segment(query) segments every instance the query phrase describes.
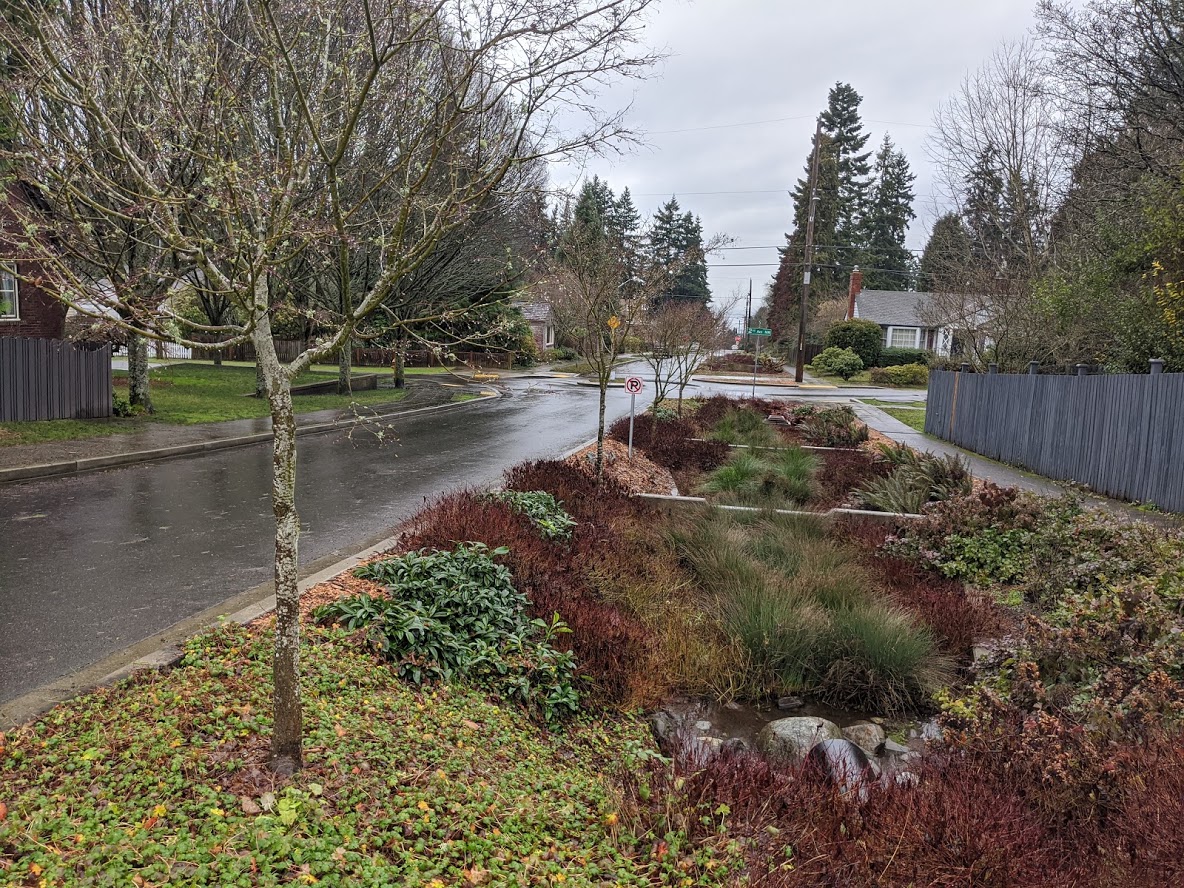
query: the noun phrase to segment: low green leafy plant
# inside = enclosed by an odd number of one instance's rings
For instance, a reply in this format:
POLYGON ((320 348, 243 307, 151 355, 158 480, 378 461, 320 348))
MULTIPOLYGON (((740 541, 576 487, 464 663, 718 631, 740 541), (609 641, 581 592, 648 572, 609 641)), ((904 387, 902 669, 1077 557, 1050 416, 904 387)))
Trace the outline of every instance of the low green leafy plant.
POLYGON ((828 376, 837 376, 845 380, 849 379, 864 369, 864 361, 857 353, 850 348, 841 348, 832 346, 826 348, 813 359, 812 366, 815 371, 828 376))
POLYGON ((504 490, 487 493, 486 499, 507 504, 513 511, 526 515, 539 530, 543 537, 550 540, 570 540, 577 522, 563 508, 561 503, 551 494, 545 491, 522 491, 504 490))
POLYGON ((923 386, 928 383, 929 369, 924 363, 910 363, 880 368, 873 368, 870 372, 871 382, 880 385, 911 386, 923 386))
MULTIPOLYGON (((867 427, 857 419, 853 409, 848 405, 838 405, 832 407, 817 409, 800 417, 798 425, 803 435, 809 443, 816 446, 839 447, 856 447, 870 439, 867 427)), ((794 411, 794 417, 798 419, 798 411, 794 411)))
POLYGON ((361 595, 332 602, 313 610, 313 619, 320 624, 337 623, 351 630, 367 629, 367 641, 381 656, 394 664, 401 679, 414 682, 465 680, 488 687, 538 713, 548 723, 579 711, 574 655, 553 646, 557 636, 568 631, 557 615, 549 622, 527 619, 528 599, 514 587, 509 570, 492 559, 508 554, 508 550, 469 542, 452 551, 422 550, 358 567, 355 575, 384 584, 390 598, 361 595))

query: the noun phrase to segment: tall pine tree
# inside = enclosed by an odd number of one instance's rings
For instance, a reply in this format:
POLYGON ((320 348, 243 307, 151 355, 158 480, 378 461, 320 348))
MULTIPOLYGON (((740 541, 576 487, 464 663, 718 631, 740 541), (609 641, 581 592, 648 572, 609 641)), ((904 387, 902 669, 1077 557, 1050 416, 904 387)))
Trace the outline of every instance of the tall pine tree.
POLYGON ((668 269, 678 264, 678 270, 673 274, 667 291, 662 298, 696 299, 705 302, 711 300, 707 277, 707 268, 703 241, 701 219, 690 212, 683 212, 674 196, 654 214, 650 232, 650 251, 656 264, 668 269))
POLYGON ((864 286, 869 289, 892 290, 908 290, 914 278, 915 264, 912 255, 905 245, 907 229, 915 214, 912 207, 914 196, 912 187, 915 177, 904 154, 895 150, 890 136, 886 135, 875 157, 874 167, 861 227, 862 246, 860 263, 864 268, 864 286))
POLYGON ((839 245, 854 245, 858 242, 860 225, 867 201, 870 151, 864 151, 870 135, 864 132, 859 110, 862 98, 850 84, 837 83, 828 94, 828 108, 821 114, 822 129, 831 139, 831 148, 835 155, 838 175, 838 213, 836 221, 836 233, 839 245))

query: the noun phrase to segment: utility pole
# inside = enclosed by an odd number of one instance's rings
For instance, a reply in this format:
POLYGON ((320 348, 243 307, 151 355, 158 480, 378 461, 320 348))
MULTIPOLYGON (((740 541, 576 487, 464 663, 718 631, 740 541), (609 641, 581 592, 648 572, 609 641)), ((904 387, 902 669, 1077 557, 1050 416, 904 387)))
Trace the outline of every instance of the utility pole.
POLYGON ((750 344, 748 331, 752 324, 752 281, 750 278, 744 329, 744 336, 746 345, 750 344))
POLYGON ((808 217, 804 250, 804 262, 803 285, 800 306, 799 328, 795 372, 795 382, 802 383, 804 378, 804 354, 806 341, 807 307, 810 292, 815 218, 818 199, 817 193, 819 172, 821 137, 821 118, 817 121, 814 142, 814 147, 811 165, 808 217))

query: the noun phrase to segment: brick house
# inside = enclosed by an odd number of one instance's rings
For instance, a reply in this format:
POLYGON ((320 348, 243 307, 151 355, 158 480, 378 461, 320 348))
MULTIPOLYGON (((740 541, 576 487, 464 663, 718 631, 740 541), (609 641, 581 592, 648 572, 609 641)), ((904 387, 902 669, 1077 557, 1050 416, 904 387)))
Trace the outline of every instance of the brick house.
POLYGON ((530 327, 535 343, 540 355, 545 351, 555 346, 555 325, 551 307, 547 302, 516 302, 511 305, 520 311, 530 327))
POLYGON ((53 297, 43 286, 44 272, 38 263, 22 258, 6 232, 12 231, 17 223, 8 201, 30 202, 33 196, 18 184, 9 187, 8 200, 0 203, 0 302, 0 336, 61 339, 64 333, 67 306, 53 297))

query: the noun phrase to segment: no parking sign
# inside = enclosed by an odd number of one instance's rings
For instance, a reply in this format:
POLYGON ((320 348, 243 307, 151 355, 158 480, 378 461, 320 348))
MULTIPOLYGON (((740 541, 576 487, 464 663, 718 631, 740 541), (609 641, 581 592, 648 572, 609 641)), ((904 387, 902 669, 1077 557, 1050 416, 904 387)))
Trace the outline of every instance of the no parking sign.
POLYGON ((643 390, 643 381, 640 377, 633 376, 626 378, 624 386, 626 392, 631 395, 630 418, 628 448, 628 458, 632 458, 633 446, 633 438, 636 395, 643 390))

